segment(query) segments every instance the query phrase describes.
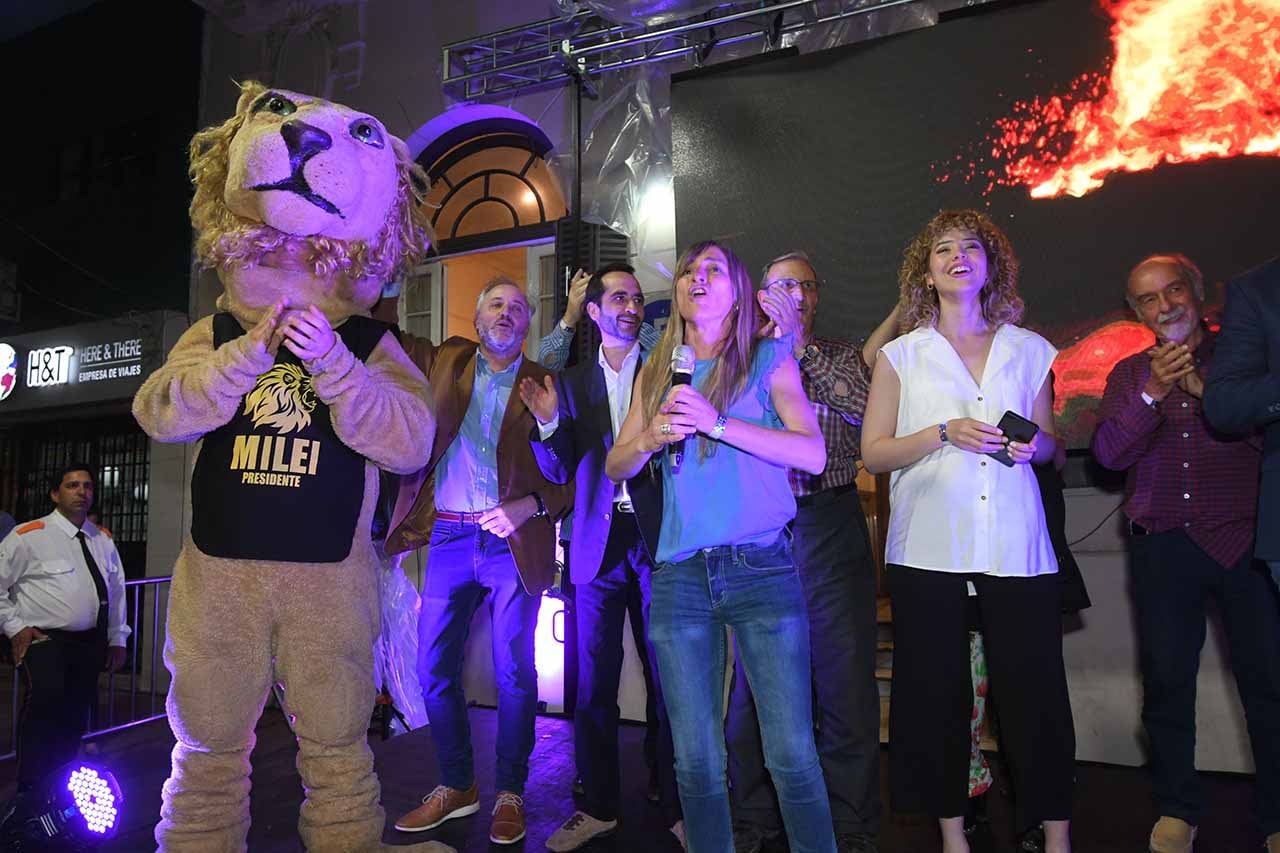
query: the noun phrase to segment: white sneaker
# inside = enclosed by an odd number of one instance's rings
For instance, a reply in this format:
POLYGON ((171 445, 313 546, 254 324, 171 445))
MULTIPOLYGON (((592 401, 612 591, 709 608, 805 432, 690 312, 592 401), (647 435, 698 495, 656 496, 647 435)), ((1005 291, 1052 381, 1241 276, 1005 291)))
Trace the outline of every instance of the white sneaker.
POLYGON ((556 853, 567 853, 582 847, 595 838, 613 832, 617 826, 617 820, 607 821, 599 820, 582 811, 576 811, 546 841, 547 849, 556 853))
POLYGON ((684 850, 688 850, 688 847, 683 820, 681 819, 672 825, 669 830, 677 839, 684 850))

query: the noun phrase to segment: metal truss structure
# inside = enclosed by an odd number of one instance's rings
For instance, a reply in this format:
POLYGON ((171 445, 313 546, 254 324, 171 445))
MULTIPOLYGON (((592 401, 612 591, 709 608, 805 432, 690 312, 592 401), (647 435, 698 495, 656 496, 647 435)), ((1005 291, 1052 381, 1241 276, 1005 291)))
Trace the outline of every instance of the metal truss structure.
POLYGON ((603 72, 685 57, 696 67, 706 61, 715 48, 759 40, 762 52, 780 45, 785 35, 867 13, 914 3, 918 0, 882 0, 861 5, 849 0, 755 0, 751 2, 728 3, 693 19, 653 26, 611 22, 586 9, 566 18, 555 17, 445 45, 442 50, 443 86, 447 95, 469 101, 512 95, 521 91, 573 81, 583 84, 591 98, 590 78, 603 72))

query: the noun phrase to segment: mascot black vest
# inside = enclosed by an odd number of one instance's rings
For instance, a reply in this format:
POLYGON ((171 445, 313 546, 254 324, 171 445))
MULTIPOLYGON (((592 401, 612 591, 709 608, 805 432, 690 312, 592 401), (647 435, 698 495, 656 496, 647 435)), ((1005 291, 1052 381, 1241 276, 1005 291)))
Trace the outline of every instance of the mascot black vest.
MULTIPOLYGON (((349 555, 363 499, 365 458, 347 447, 334 433, 328 407, 316 397, 309 373, 294 354, 281 345, 273 368, 259 376, 254 388, 243 398, 231 422, 205 435, 192 478, 192 539, 201 552, 219 558, 300 562, 339 562, 349 555)), ((364 362, 391 326, 365 317, 351 317, 335 330, 355 357, 364 362)), ((213 318, 215 348, 246 333, 233 316, 222 312, 213 318)))

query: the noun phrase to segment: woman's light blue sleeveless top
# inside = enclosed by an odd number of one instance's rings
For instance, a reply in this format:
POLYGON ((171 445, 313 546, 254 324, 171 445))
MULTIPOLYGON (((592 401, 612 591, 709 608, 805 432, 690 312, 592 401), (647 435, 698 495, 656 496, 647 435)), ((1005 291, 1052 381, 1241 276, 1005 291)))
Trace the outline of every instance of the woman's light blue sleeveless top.
MULTIPOLYGON (((660 563, 681 561, 701 549, 723 545, 770 544, 796 513, 796 503, 789 484, 787 468, 769 463, 725 443, 716 443, 714 453, 705 459, 700 458, 697 438, 690 435, 681 471, 673 474, 668 453, 662 457, 663 493, 663 514, 656 561, 660 563)), ((758 344, 744 392, 725 412, 728 416, 767 428, 784 429, 769 397, 773 371, 782 358, 794 358, 786 341, 767 339, 758 344)), ((697 360, 693 376, 693 385, 701 392, 716 360, 697 360)))

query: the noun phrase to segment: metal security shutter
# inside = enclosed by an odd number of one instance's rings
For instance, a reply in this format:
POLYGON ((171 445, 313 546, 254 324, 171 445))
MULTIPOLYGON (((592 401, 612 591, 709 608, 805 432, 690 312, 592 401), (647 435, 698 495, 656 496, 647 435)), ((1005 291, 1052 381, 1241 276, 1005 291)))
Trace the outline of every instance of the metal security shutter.
MULTIPOLYGON (((566 273, 570 276, 579 268, 590 272, 608 263, 627 262, 630 258, 628 237, 606 226, 587 222, 578 222, 576 228, 573 217, 566 217, 556 222, 556 267, 559 283, 556 292, 556 317, 560 317, 567 306, 566 273)), ((599 334, 594 324, 586 317, 585 313, 578 326, 568 363, 573 364, 582 358, 589 358, 599 344, 599 334)))

